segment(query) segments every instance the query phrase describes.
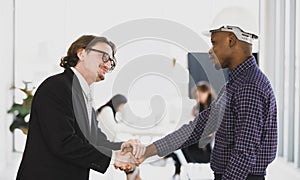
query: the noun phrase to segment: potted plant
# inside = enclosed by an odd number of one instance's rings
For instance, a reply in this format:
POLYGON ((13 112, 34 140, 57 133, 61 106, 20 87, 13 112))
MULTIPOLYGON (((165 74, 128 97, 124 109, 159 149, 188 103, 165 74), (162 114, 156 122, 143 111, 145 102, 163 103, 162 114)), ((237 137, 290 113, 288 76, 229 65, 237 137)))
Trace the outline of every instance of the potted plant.
MULTIPOLYGON (((26 98, 24 99, 22 104, 14 103, 11 108, 6 112, 9 113, 16 113, 16 114, 12 123, 9 128, 12 133, 16 128, 21 129, 24 134, 27 134, 28 130, 28 124, 30 123, 25 121, 25 117, 30 114, 32 100, 33 98, 32 92, 34 88, 28 89, 28 84, 32 83, 31 82, 27 82, 23 81, 23 82, 25 86, 24 88, 17 88, 19 89, 26 94, 26 98)), ((12 87, 12 89, 15 89, 15 87, 12 87)))

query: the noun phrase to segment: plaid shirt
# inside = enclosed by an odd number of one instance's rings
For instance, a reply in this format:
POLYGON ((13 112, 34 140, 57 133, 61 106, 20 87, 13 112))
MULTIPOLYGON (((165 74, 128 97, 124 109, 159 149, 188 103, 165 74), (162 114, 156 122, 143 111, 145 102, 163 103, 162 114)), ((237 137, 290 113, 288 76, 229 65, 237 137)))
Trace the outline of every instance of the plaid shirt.
POLYGON ((265 75, 261 72, 256 64, 255 58, 252 56, 229 73, 229 80, 222 88, 217 98, 208 109, 198 114, 196 118, 176 131, 159 140, 154 143, 158 151, 158 156, 164 156, 175 150, 183 148, 202 140, 213 132, 216 132, 215 137, 215 143, 211 159, 211 167, 215 174, 223 174, 222 179, 246 179, 248 174, 259 175, 265 175, 267 166, 274 160, 276 154, 277 142, 277 113, 275 97, 269 81, 265 75))

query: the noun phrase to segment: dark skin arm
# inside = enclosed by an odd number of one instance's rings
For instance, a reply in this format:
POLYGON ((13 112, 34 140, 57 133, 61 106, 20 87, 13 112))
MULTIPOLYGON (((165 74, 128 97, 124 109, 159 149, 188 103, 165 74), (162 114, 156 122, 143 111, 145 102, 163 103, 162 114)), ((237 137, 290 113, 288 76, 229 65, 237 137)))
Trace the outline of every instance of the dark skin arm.
POLYGON ((158 154, 158 152, 155 145, 153 144, 151 144, 147 146, 146 149, 145 153, 139 160, 140 164, 141 163, 146 160, 146 159, 150 157, 158 154))

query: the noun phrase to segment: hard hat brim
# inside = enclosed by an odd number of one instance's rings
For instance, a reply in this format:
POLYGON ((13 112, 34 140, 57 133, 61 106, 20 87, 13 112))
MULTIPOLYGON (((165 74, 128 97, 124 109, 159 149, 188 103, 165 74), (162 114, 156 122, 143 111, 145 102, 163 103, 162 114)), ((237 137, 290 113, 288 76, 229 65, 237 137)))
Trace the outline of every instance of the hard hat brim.
POLYGON ((210 30, 205 30, 207 31, 202 31, 202 34, 207 37, 211 37, 211 33, 210 30))
POLYGON ((212 32, 230 32, 234 34, 237 38, 238 39, 242 41, 246 42, 250 44, 253 44, 253 40, 258 39, 258 37, 257 35, 245 32, 241 29, 239 27, 231 26, 224 26, 216 29, 212 29, 207 31, 203 31, 202 34, 209 37, 211 36, 212 32))

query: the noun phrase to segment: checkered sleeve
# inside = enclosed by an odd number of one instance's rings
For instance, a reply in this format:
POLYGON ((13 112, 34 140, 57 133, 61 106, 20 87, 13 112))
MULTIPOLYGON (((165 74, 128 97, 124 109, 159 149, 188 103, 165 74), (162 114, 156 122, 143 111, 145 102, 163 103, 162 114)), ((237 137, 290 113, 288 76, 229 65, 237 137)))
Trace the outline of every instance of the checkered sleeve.
POLYGON ((224 174, 222 180, 233 179, 245 179, 256 162, 256 152, 259 147, 262 134, 262 130, 264 121, 264 109, 267 105, 266 99, 263 90, 254 84, 246 84, 238 88, 235 98, 234 96, 235 105, 234 109, 237 113, 237 118, 235 128, 235 146, 231 153, 230 161, 227 166, 224 174))
POLYGON ((184 125, 180 128, 172 133, 157 141, 153 143, 156 147, 159 156, 162 157, 167 155, 174 151, 195 143, 199 140, 210 113, 210 108, 206 110, 198 114, 198 115, 194 120, 189 122, 189 123, 184 125))

